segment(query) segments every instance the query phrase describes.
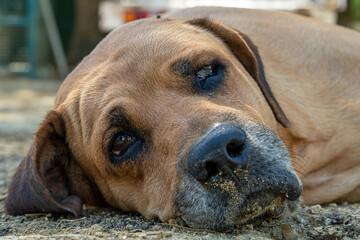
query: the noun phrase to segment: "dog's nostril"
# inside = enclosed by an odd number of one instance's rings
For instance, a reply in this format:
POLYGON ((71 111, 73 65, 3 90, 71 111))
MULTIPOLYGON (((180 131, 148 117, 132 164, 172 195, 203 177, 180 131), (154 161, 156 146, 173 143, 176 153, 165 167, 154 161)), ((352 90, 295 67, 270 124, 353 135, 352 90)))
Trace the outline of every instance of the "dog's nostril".
POLYGON ((243 141, 238 140, 234 140, 230 142, 226 147, 227 154, 232 158, 236 158, 240 156, 241 155, 244 148, 245 142, 243 141))
POLYGON ((211 178, 212 177, 217 175, 218 173, 218 167, 216 163, 212 162, 207 162, 205 166, 206 171, 207 175, 207 179, 211 178))

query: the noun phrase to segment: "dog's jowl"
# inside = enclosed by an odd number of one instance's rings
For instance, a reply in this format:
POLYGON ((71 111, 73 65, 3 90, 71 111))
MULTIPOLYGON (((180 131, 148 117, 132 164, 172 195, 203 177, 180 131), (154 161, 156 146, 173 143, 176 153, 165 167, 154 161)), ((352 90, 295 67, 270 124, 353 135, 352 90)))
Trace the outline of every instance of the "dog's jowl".
POLYGON ((301 200, 306 204, 346 201, 355 202, 360 200, 360 102, 360 51, 353 51, 360 47, 360 34, 344 28, 325 24, 291 14, 237 9, 213 8, 195 8, 181 11, 170 16, 136 21, 122 26, 110 33, 79 65, 66 79, 59 91, 53 108, 36 132, 33 144, 11 180, 5 206, 7 213, 15 215, 37 212, 47 212, 80 216, 82 205, 108 206, 142 213, 146 218, 164 221, 175 218, 191 227, 225 231, 232 229, 234 225, 266 217, 278 218, 295 209, 301 200))

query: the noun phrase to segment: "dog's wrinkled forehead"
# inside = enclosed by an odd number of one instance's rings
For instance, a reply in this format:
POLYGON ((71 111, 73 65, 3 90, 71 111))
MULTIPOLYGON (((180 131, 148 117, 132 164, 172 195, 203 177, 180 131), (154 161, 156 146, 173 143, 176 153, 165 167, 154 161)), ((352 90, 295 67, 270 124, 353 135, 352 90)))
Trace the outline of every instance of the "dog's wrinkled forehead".
MULTIPOLYGON (((175 62, 178 58, 187 56, 193 61, 203 58, 207 58, 213 52, 221 52, 225 50, 223 42, 206 31, 190 24, 186 24, 183 20, 167 19, 142 19, 122 26, 111 32, 79 65, 69 76, 66 80, 60 91, 67 95, 69 90, 75 87, 82 88, 84 81, 88 84, 92 82, 98 82, 98 78, 110 77, 114 78, 118 81, 125 81, 131 78, 132 84, 140 84, 144 83, 141 78, 146 74, 155 74, 165 67, 168 67, 170 63, 175 62)), ((60 103, 64 98, 63 96, 58 99, 57 103, 60 103)), ((148 80, 157 78, 152 78, 148 77, 148 80)))
POLYGON ((116 47, 113 49, 109 49, 112 56, 118 56, 118 51, 125 52, 122 51, 142 49, 142 52, 132 57, 144 59, 147 57, 155 58, 163 54, 180 53, 187 50, 191 44, 191 46, 200 46, 207 42, 213 46, 221 42, 203 29, 187 23, 183 20, 167 19, 145 19, 136 21, 118 28, 110 34, 107 40, 103 44, 116 47))
MULTIPOLYGON (((76 103, 75 98, 82 102, 81 106, 85 107, 87 103, 92 105, 86 110, 93 109, 105 109, 109 102, 121 96, 145 101, 147 97, 156 100, 151 93, 158 93, 171 88, 177 91, 182 88, 186 88, 187 83, 182 81, 175 81, 172 66, 186 60, 196 65, 196 62, 206 63, 224 55, 227 50, 224 43, 219 39, 201 28, 187 24, 183 20, 161 19, 143 19, 120 27, 109 34, 94 50, 91 54, 84 59, 65 81, 58 94, 55 105, 61 104, 65 99, 71 104, 76 103), (84 97, 87 101, 81 101, 84 97)), ((126 99, 122 99, 122 103, 126 104, 126 99)))

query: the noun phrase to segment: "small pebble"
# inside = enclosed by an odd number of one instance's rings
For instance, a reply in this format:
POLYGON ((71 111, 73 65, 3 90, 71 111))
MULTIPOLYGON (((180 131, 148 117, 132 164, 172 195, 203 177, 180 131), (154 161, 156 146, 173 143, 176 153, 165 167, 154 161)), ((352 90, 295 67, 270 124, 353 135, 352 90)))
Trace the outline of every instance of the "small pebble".
POLYGON ((318 204, 310 207, 310 212, 313 214, 319 213, 319 211, 323 208, 318 204))
POLYGON ((134 228, 134 226, 132 224, 128 224, 128 226, 127 224, 125 228, 128 230, 130 230, 134 228))
POLYGON ((247 230, 252 231, 254 230, 254 228, 253 224, 247 224, 246 227, 247 230))

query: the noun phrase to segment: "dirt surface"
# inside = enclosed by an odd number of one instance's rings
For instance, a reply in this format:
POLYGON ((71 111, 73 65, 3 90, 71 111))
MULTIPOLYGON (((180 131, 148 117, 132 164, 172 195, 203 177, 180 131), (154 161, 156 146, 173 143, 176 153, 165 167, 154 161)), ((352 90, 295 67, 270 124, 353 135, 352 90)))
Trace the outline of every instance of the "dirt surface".
POLYGON ((85 207, 80 218, 74 219, 63 217, 54 216, 50 214, 31 214, 24 216, 13 217, 5 214, 3 206, 9 181, 17 166, 25 155, 31 143, 33 133, 53 103, 55 92, 59 86, 59 82, 21 79, 4 79, 0 79, 0 239, 143 239, 261 239, 360 239, 360 204, 330 204, 323 206, 318 205, 301 207, 293 214, 279 220, 270 220, 239 226, 229 233, 217 233, 209 231, 203 231, 177 226, 175 222, 167 223, 146 220, 140 215, 133 213, 125 213, 119 210, 99 208, 95 209, 85 207))

